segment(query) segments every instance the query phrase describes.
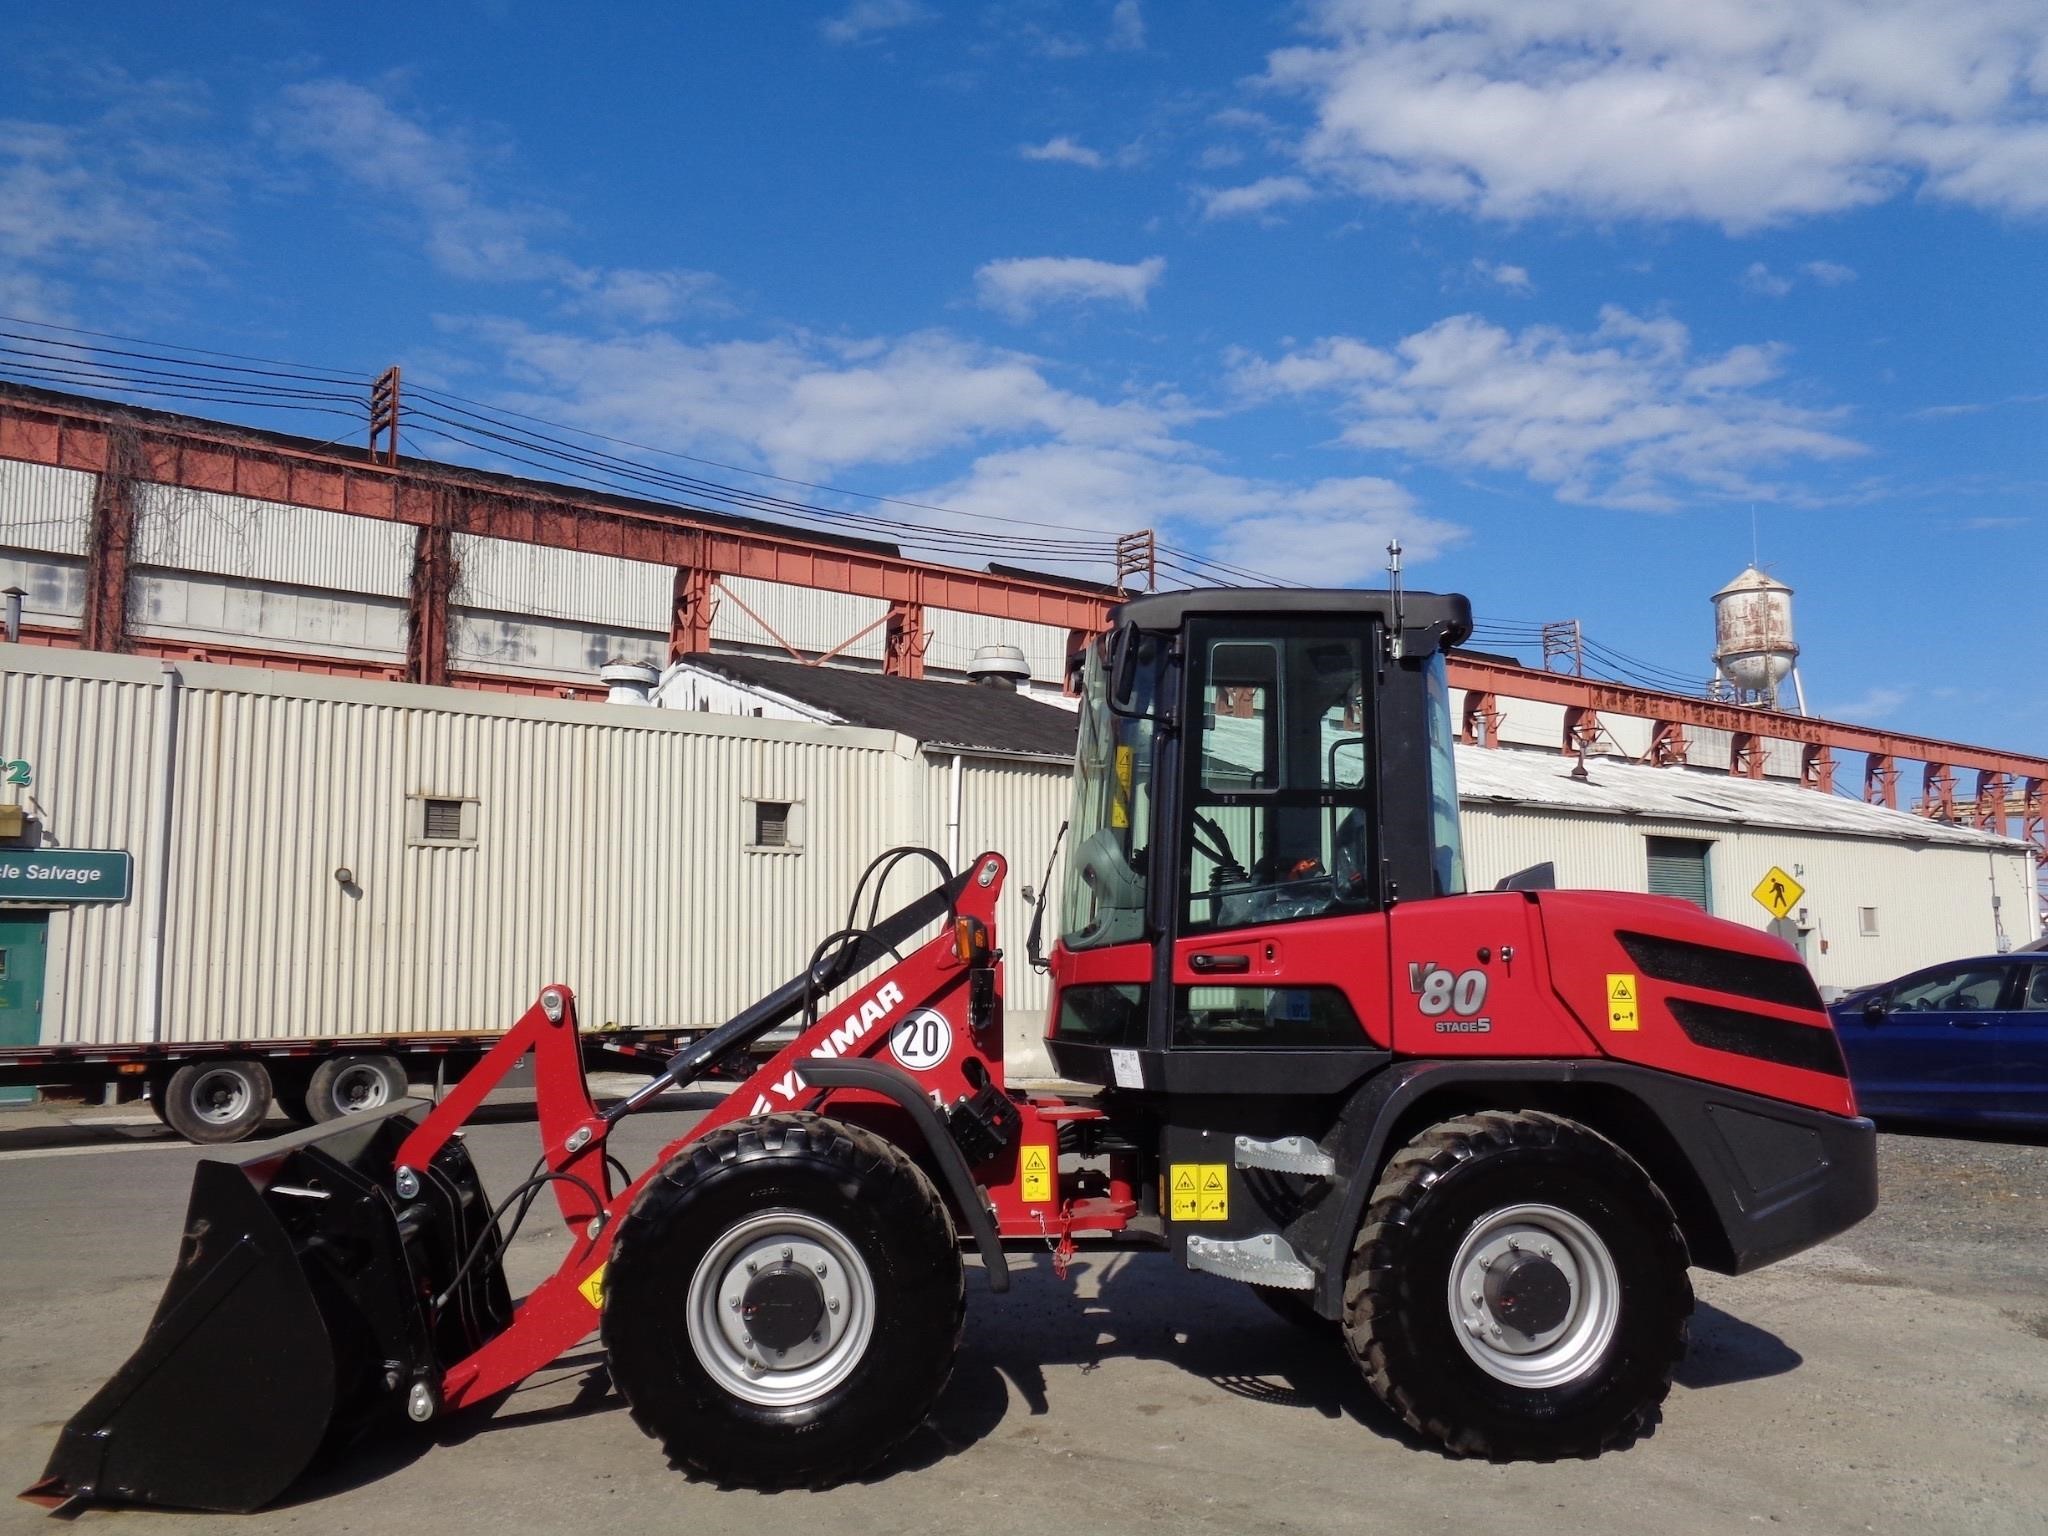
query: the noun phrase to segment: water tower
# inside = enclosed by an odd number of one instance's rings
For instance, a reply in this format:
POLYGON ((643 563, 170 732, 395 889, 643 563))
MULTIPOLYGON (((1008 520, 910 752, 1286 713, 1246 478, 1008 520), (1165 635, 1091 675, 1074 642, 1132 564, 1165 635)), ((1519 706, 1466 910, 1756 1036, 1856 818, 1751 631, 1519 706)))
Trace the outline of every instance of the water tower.
POLYGON ((1791 609, 1792 588, 1752 565, 1712 596, 1716 619, 1715 678, 1732 689, 1739 700, 1779 708, 1780 686, 1790 677, 1799 713, 1807 713, 1801 680, 1797 669, 1798 647, 1795 643, 1791 609))

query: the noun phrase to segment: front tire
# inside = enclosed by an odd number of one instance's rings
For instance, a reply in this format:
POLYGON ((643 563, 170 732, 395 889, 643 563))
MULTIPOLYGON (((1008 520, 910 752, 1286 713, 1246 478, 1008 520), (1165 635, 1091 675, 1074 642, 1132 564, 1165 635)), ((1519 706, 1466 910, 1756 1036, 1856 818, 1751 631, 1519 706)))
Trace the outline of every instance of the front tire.
POLYGON ((920 1425, 950 1376, 964 1321, 964 1280, 953 1222, 932 1184, 899 1148, 863 1129, 810 1114, 765 1117, 722 1128, 685 1147, 642 1192, 620 1227, 607 1265, 602 1333, 614 1382, 640 1425, 680 1467, 722 1483, 765 1488, 830 1485, 867 1470, 920 1425))
POLYGON ((1651 1428, 1685 1349, 1693 1300, 1685 1245, 1667 1201, 1632 1157, 1590 1128, 1548 1113, 1487 1111, 1431 1127, 1389 1161, 1354 1245, 1345 1287, 1346 1343, 1376 1394, 1412 1428, 1456 1453, 1502 1460, 1589 1456, 1630 1443, 1651 1428))

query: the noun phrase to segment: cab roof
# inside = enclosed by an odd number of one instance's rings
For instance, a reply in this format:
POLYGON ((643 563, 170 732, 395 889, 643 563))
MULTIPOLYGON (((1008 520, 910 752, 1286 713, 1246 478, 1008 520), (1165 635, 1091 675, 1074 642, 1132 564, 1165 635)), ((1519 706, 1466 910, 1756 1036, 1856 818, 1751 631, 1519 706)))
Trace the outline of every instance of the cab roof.
MULTIPOLYGON (((1129 622, 1144 630, 1177 631, 1189 617, 1275 617, 1374 616, 1390 626, 1393 622, 1394 596, 1385 589, 1205 588, 1150 594, 1130 599, 1113 610, 1112 622, 1129 622)), ((1471 604, 1465 595, 1406 591, 1401 596, 1403 627, 1412 633, 1418 630, 1435 632, 1440 647, 1456 646, 1471 634, 1471 604)))

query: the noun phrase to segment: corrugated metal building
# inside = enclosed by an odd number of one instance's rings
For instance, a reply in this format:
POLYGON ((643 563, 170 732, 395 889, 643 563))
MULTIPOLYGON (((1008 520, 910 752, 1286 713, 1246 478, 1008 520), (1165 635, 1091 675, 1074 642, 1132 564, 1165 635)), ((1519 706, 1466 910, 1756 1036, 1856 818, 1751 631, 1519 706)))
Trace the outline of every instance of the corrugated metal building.
MULTIPOLYGON (((1045 985, 1022 961, 1027 901, 1068 802, 1069 713, 959 684, 851 676, 917 696, 898 726, 776 718, 796 706, 824 716, 849 697, 849 675, 789 665, 775 687, 733 679, 682 709, 587 704, 10 646, 0 648, 0 754, 30 764, 30 784, 0 790, 26 810, 44 846, 131 851, 137 878, 126 903, 50 908, 45 1040, 222 1039, 503 1027, 551 980, 574 986, 593 1027, 718 1023, 798 970, 817 939, 841 925, 854 880, 872 855, 896 843, 1007 854, 1013 866, 1003 908, 1013 1066, 1036 1070, 1045 985)), ((1556 753, 1466 749, 1459 754, 1469 867, 1475 888, 1548 861, 1562 884, 1647 889, 1654 838, 1690 847, 1711 910, 1761 927, 1769 918, 1747 893, 1774 864, 1807 887, 1794 920, 1822 984, 1845 987, 1937 961, 2034 937, 2031 852, 2025 844, 1789 787, 1596 759, 1582 782, 1556 753)))
MULTIPOLYGON (((716 1024, 799 971, 819 937, 841 926, 856 878, 871 856, 894 844, 1021 848, 1003 913, 1018 954, 1028 913, 1020 892, 1066 801, 1064 765, 1021 770, 1013 755, 952 747, 938 755, 891 731, 502 696, 0 645, 0 712, 8 754, 31 764, 31 785, 5 791, 29 813, 45 847, 123 849, 135 855, 135 893, 125 904, 57 907, 50 913, 43 1038, 91 1041, 269 1038, 433 1029, 501 1030, 552 980, 572 985, 591 1025, 653 1026, 716 1024)), ((1020 961, 1009 975, 1014 1033, 1034 1037, 1044 986, 1020 961)), ((908 868, 891 890, 892 903, 917 893, 908 868)))

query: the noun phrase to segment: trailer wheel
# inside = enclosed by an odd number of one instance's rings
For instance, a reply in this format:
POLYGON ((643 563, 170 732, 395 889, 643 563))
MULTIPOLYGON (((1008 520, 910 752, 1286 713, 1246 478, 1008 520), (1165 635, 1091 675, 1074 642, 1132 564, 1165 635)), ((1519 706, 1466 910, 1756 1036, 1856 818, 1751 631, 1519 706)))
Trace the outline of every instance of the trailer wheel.
POLYGON ((164 1086, 158 1111, 165 1123, 191 1143, 222 1144, 244 1140, 264 1121, 274 1099, 270 1076, 260 1063, 248 1060, 224 1059, 189 1062, 174 1072, 164 1086))
POLYGON ((1686 1247, 1664 1196, 1629 1154, 1587 1127, 1547 1113, 1487 1111, 1421 1132, 1390 1161, 1370 1203, 1347 1270, 1344 1325, 1347 1344, 1375 1392, 1411 1427, 1456 1453, 1502 1460, 1589 1456, 1630 1443, 1652 1427, 1685 1349, 1693 1300, 1686 1247))
POLYGON ((661 1443, 673 1464, 721 1483, 764 1488, 830 1485, 865 1471, 920 1425, 950 1376, 964 1321, 963 1276, 952 1219, 932 1184, 900 1149, 871 1132, 813 1114, 770 1116, 722 1128, 687 1146, 647 1185, 620 1226, 606 1270, 602 1335, 615 1383, 641 1429, 661 1443))
POLYGON ((378 1054, 350 1054, 327 1057, 312 1072, 303 1099, 305 1113, 313 1122, 330 1122, 346 1115, 382 1107, 405 1097, 409 1086, 404 1069, 394 1057, 378 1054))

